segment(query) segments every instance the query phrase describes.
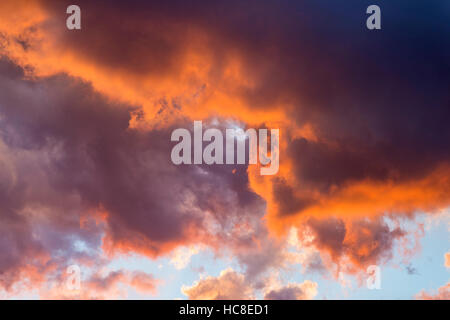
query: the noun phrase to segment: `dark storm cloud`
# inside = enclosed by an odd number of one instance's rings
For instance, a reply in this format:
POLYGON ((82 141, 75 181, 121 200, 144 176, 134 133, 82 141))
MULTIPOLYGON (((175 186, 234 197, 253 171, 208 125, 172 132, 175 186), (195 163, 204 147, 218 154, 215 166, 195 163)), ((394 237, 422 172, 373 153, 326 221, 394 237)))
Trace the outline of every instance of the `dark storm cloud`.
MULTIPOLYGON (((58 29, 60 42, 97 64, 140 75, 172 74, 183 67, 182 57, 188 45, 192 43, 199 30, 205 34, 202 45, 212 56, 211 72, 219 73, 228 57, 237 52, 242 60, 243 70, 255 86, 233 92, 246 100, 249 108, 266 109, 282 105, 286 113, 300 125, 310 123, 320 141, 294 140, 289 146, 289 157, 302 160, 294 162, 294 174, 299 184, 327 194, 331 187, 366 179, 404 181, 424 177, 441 164, 450 161, 450 96, 448 88, 450 81, 450 27, 448 23, 448 4, 442 1, 377 1, 382 10, 382 30, 370 31, 365 27, 366 9, 372 2, 354 0, 343 3, 321 0, 296 2, 286 1, 172 1, 165 3, 157 1, 79 1, 83 16, 83 32, 65 32, 63 26, 58 29)), ((273 188, 276 195, 287 199, 280 201, 280 214, 290 214, 300 211, 315 201, 306 197, 298 199, 288 190, 289 186, 277 183, 273 188)), ((68 3, 44 1, 56 18, 68 3)))
MULTIPOLYGON (((2 229, 6 227, 1 238, 1 272, 7 272, 10 267, 24 265, 24 259, 32 259, 33 254, 49 254, 54 260, 69 259, 77 256, 75 245, 77 240, 95 251, 101 244, 101 237, 105 231, 113 245, 124 242, 130 251, 134 247, 150 255, 164 254, 166 244, 206 240, 207 233, 211 241, 223 231, 219 228, 214 232, 205 228, 206 210, 218 225, 228 229, 234 222, 233 217, 244 221, 246 216, 261 217, 264 208, 261 199, 249 190, 245 168, 239 168, 233 173, 231 167, 175 166, 170 159, 171 144, 170 139, 171 129, 143 131, 128 128, 131 112, 137 108, 113 103, 92 90, 90 84, 62 75, 33 80, 24 80, 22 70, 3 58, 0 62, 0 146, 2 151, 0 159, 0 192, 2 229), (107 211, 106 225, 90 225, 89 216, 96 210, 107 211), (79 221, 88 216, 88 222, 82 228, 79 221)), ((193 124, 183 121, 178 125, 186 127, 193 124)))
POLYGON ((273 195, 275 196, 275 200, 278 205, 278 213, 283 215, 287 215, 294 214, 304 209, 314 202, 307 197, 301 198, 294 194, 294 188, 289 185, 282 179, 275 179, 273 186, 273 195))
POLYGON ((29 118, 24 117, 16 123, 16 128, 12 123, 14 116, 10 117, 4 112, 8 109, 16 115, 21 113, 21 104, 36 106, 35 101, 39 94, 39 88, 30 84, 28 88, 22 80, 23 71, 10 62, 2 59, 0 63, 0 180, 0 285, 8 290, 16 280, 23 279, 22 269, 24 268, 31 272, 43 273, 58 260, 63 260, 66 264, 70 259, 89 258, 89 253, 77 252, 74 243, 78 240, 82 240, 89 245, 101 244, 97 228, 87 224, 84 229, 80 229, 79 213, 72 207, 77 206, 81 207, 77 199, 65 193, 59 193, 50 187, 44 170, 48 163, 45 153, 35 153, 29 150, 42 147, 42 141, 29 135, 30 124, 38 118, 41 109, 30 109, 28 114, 29 118), (22 139, 15 135, 9 135, 16 130, 21 131, 24 135, 22 139), (50 257, 49 248, 52 252, 50 257))
POLYGON ((327 17, 329 24, 318 26, 311 31, 319 40, 306 46, 306 51, 311 50, 317 54, 311 56, 302 54, 300 48, 286 51, 297 57, 299 61, 288 66, 277 65, 270 83, 272 90, 284 95, 296 106, 290 111, 300 122, 310 122, 316 130, 320 141, 295 140, 289 146, 290 157, 299 160, 294 163, 294 173, 300 184, 327 193, 332 186, 339 187, 348 182, 360 181, 366 179, 404 181, 421 178, 442 163, 448 163, 450 159, 450 132, 448 124, 450 117, 448 82, 450 84, 450 71, 448 59, 450 55, 450 30, 448 24, 448 9, 444 3, 434 1, 427 3, 417 1, 389 3, 382 1, 378 4, 382 9, 382 31, 369 33, 364 27, 362 2, 350 9, 350 1, 340 5, 342 9, 331 12, 324 8, 322 14, 327 17), (285 78, 285 82, 281 84, 279 80, 285 78))
MULTIPOLYGON (((352 0, 340 3, 333 1, 133 1, 77 1, 82 9, 82 32, 69 32, 65 27, 67 1, 43 1, 51 16, 43 28, 62 48, 98 66, 141 76, 154 75, 171 76, 183 68, 183 59, 187 46, 198 45, 212 55, 211 74, 221 73, 228 57, 237 54, 242 61, 243 71, 253 85, 234 92, 252 109, 282 108, 297 125, 311 124, 319 140, 296 139, 289 144, 287 154, 293 161, 294 185, 279 178, 272 187, 281 214, 293 214, 316 203, 309 193, 296 192, 300 187, 326 196, 333 188, 368 179, 379 181, 411 181, 424 176, 450 159, 450 93, 448 4, 444 1, 377 1, 382 9, 382 31, 371 31, 365 29, 366 9, 373 2, 352 0)), ((2 226, 9 226, 2 239, 2 269, 23 264, 23 254, 63 251, 72 254, 71 242, 57 232, 44 232, 56 227, 98 248, 102 229, 89 233, 79 230, 79 213, 102 208, 108 212, 106 231, 114 243, 128 242, 155 255, 164 251, 164 244, 182 242, 209 232, 205 227, 204 214, 209 211, 221 227, 218 237, 251 247, 253 233, 243 237, 227 236, 232 225, 248 216, 259 220, 264 208, 260 199, 249 190, 245 167, 239 167, 234 175, 228 167, 172 166, 170 160, 170 128, 145 132, 128 129, 131 107, 108 101, 80 80, 61 75, 45 79, 23 80, 23 70, 3 60, 0 64, 0 132, 3 153, 0 159, 0 193, 2 226), (35 212, 46 212, 44 222, 35 212)), ((316 245, 339 256, 345 254, 364 263, 380 259, 389 253, 394 240, 402 235, 401 230, 391 230, 381 222, 355 222, 354 229, 338 219, 309 222, 316 235, 316 245), (362 255, 356 249, 378 245, 362 255)), ((270 260, 258 256, 246 263, 250 272, 259 273, 257 264, 268 265, 270 260)), ((191 122, 182 122, 180 127, 189 127, 191 122)))

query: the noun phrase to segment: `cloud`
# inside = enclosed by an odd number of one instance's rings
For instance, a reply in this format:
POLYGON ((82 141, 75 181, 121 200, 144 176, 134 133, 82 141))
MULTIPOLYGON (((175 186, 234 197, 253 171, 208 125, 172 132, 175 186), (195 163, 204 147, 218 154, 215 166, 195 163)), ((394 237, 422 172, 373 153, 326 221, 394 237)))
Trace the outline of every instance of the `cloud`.
POLYGON ((253 299, 252 289, 248 285, 243 274, 238 273, 231 269, 227 269, 222 271, 218 277, 207 277, 196 282, 191 287, 183 286, 182 291, 189 299, 196 300, 236 300, 253 299))
MULTIPOLYGON (((284 268, 289 255, 283 250, 283 238, 293 226, 313 233, 311 247, 330 255, 332 262, 340 264, 347 258, 356 269, 391 258, 394 243, 406 238, 406 230, 389 228, 380 218, 388 214, 412 219, 418 210, 432 214, 450 205, 450 147, 448 73, 444 72, 450 50, 446 41, 449 29, 444 4, 408 4, 412 9, 392 21, 394 27, 373 36, 361 27, 361 12, 365 11, 364 4, 344 4, 339 11, 328 1, 302 2, 262 1, 214 3, 174 1, 170 4, 138 1, 78 1, 82 11, 82 32, 69 32, 63 24, 68 1, 20 1, 0 3, 0 54, 5 58, 0 61, 0 183, 1 225, 0 250, 1 285, 9 290, 24 273, 38 283, 46 273, 75 259, 93 259, 99 251, 110 254, 137 252, 153 258, 168 254, 178 247, 205 244, 220 252, 224 246, 236 256, 247 278, 257 279, 273 268, 284 268), (262 178, 253 167, 171 166, 169 136, 174 127, 189 127, 193 120, 212 118, 258 126, 275 126, 281 130, 281 164, 278 176, 262 178), (77 241, 89 249, 77 252, 77 241)), ((403 1, 383 4, 387 12, 401 11, 403 1)))
POLYGON ((307 228, 299 231, 299 236, 303 241, 304 245, 313 246, 323 254, 330 257, 332 262, 343 271, 354 273, 365 269, 370 265, 380 264, 390 260, 393 254, 395 241, 405 239, 407 233, 398 227, 390 227, 381 219, 367 219, 346 221, 338 218, 320 219, 310 218, 307 223, 307 228))
POLYGON ((277 290, 272 290, 265 294, 264 299, 269 300, 310 300, 314 298, 317 294, 317 290, 318 284, 311 281, 307 280, 302 283, 298 284, 290 284, 277 290))
POLYGON ((174 250, 172 254, 172 256, 170 260, 170 264, 171 264, 178 270, 184 269, 190 263, 191 259, 192 256, 200 252, 200 248, 193 246, 189 247, 179 247, 174 250))
MULTIPOLYGON (((297 4, 270 2, 245 6, 246 16, 258 17, 264 13, 265 23, 249 23, 235 9, 236 1, 219 4, 196 2, 189 6, 179 1, 168 5, 131 1, 126 7, 117 2, 80 2, 86 33, 66 32, 59 16, 69 2, 36 1, 43 17, 32 24, 36 32, 28 32, 24 25, 22 38, 28 43, 26 51, 15 40, 17 31, 11 32, 12 21, 4 27, 6 54, 22 65, 31 65, 32 74, 45 75, 63 72, 89 81, 93 87, 113 99, 142 107, 143 118, 153 126, 166 126, 176 120, 179 115, 197 119, 219 114, 258 124, 278 121, 286 140, 284 167, 289 166, 281 178, 263 181, 271 190, 258 193, 268 201, 270 221, 274 229, 291 223, 285 216, 311 215, 350 216, 381 215, 387 212, 411 213, 417 210, 435 211, 450 205, 448 196, 441 191, 449 187, 448 177, 450 156, 448 144, 450 133, 444 119, 448 118, 448 93, 442 84, 447 76, 440 67, 445 60, 440 52, 431 49, 441 37, 445 38, 446 22, 441 4, 417 6, 417 12, 426 12, 436 17, 436 24, 431 24, 413 11, 396 20, 396 29, 370 39, 359 27, 360 23, 343 15, 348 10, 332 11, 324 0, 316 4, 297 4), (422 21, 436 37, 425 37, 421 28, 411 27, 410 19, 422 21), (353 41, 352 51, 343 54, 337 39, 342 37, 353 41), (402 32, 413 35, 421 43, 420 47, 403 39, 402 32), (330 21, 324 29, 320 19, 310 18, 323 15, 325 11, 330 21), (388 49, 394 42, 398 51, 395 55, 388 49), (366 55, 373 47, 378 51, 378 56, 366 55), (303 134, 306 127, 313 133, 307 137, 303 134), (218 17, 215 13, 218 9, 227 13, 218 17), (113 24, 120 18, 125 24, 113 24), (297 40, 294 45, 290 38, 294 36, 297 40), (431 84, 422 89, 424 82, 431 84)), ((384 4, 392 10, 400 9, 401 4, 384 4)), ((24 9, 18 13, 26 18, 29 13, 24 9)), ((252 178, 251 188, 259 189, 252 178)))
POLYGON ((218 277, 209 276, 197 281, 191 286, 183 286, 182 291, 190 299, 206 300, 205 299, 217 300, 238 299, 236 300, 247 299, 254 299, 258 290, 263 290, 264 294, 264 299, 271 300, 300 300, 313 299, 317 294, 318 283, 307 280, 301 283, 290 283, 284 286, 271 276, 275 274, 270 275, 264 279, 264 285, 260 287, 250 279, 243 274, 235 271, 230 268, 222 271, 218 277))
POLYGON ((106 274, 95 273, 87 279, 80 282, 80 288, 69 289, 66 285, 66 281, 61 281, 56 285, 45 290, 41 294, 41 298, 46 299, 105 299, 111 299, 126 298, 128 294, 127 288, 132 288, 143 294, 149 294, 154 295, 159 281, 155 279, 152 275, 141 271, 129 271, 119 270, 110 272, 106 274))
POLYGON ((447 283, 447 284, 439 288, 438 287, 437 293, 429 293, 423 290, 418 294, 417 294, 415 298, 417 299, 424 300, 450 300, 450 283, 447 283))
POLYGON ((4 237, 1 245, 10 248, 2 251, 3 271, 14 270, 27 262, 21 257, 45 257, 43 264, 76 258, 75 241, 82 241, 90 251, 102 249, 109 254, 137 252, 153 257, 165 254, 177 246, 193 243, 203 243, 213 246, 227 238, 233 238, 235 243, 246 241, 248 230, 237 229, 237 224, 252 220, 258 221, 262 215, 263 201, 249 189, 245 168, 239 168, 233 173, 232 167, 176 166, 170 162, 170 135, 172 128, 141 130, 128 127, 134 107, 115 103, 94 91, 89 84, 65 75, 30 80, 25 77, 23 69, 4 59, 0 61, 1 76, 0 103, 0 146, 2 150, 0 173, 2 177, 0 195, 3 226, 9 226, 10 237, 4 237))

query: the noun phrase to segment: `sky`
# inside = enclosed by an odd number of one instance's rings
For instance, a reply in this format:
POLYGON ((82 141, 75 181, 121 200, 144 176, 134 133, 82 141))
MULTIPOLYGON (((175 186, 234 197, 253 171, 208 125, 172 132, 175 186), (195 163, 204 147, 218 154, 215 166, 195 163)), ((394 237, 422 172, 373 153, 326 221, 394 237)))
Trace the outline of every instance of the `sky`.
POLYGON ((95 1, 5 0, 0 2, 0 299, 450 299, 450 241, 450 5, 447 1, 365 0, 244 1, 95 1), (194 121, 202 121, 204 128, 217 128, 224 133, 229 128, 279 130, 279 170, 273 175, 261 175, 262 164, 173 164, 171 133, 180 127, 192 133, 194 121), (381 8, 381 30, 368 30, 366 8, 374 4, 381 8), (67 6, 74 4, 81 9, 81 29, 67 29, 67 6))

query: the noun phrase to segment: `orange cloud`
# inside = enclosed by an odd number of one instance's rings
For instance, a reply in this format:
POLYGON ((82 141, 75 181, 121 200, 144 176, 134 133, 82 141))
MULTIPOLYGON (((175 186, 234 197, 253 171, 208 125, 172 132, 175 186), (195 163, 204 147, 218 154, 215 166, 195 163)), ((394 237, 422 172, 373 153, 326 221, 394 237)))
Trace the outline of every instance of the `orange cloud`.
MULTIPOLYGON (((435 212, 450 206, 450 198, 445 190, 450 189, 450 169, 446 166, 442 166, 422 179, 405 182, 387 181, 375 181, 367 180, 349 183, 341 188, 336 188, 327 194, 323 194, 302 188, 301 181, 296 183, 300 184, 298 189, 292 186, 293 197, 299 199, 306 198, 310 200, 310 205, 288 215, 279 215, 279 204, 273 196, 273 186, 280 177, 261 177, 255 168, 249 168, 250 181, 252 188, 268 202, 268 225, 278 233, 285 232, 289 226, 300 224, 309 217, 331 217, 354 218, 382 216, 388 214, 400 214, 408 215, 418 211, 427 212, 435 212)), ((288 185, 292 179, 289 175, 291 166, 284 163, 279 175, 287 180, 288 185)))
POLYGON ((47 289, 43 288, 39 291, 42 299, 55 299, 59 300, 74 299, 80 300, 95 299, 115 299, 127 297, 127 288, 132 288, 143 294, 148 294, 152 295, 156 294, 156 288, 159 282, 152 275, 139 271, 132 272, 119 270, 104 275, 96 273, 87 279, 80 282, 80 288, 68 288, 65 279, 60 279, 57 284, 47 289))
POLYGON ((416 295, 416 299, 425 300, 450 300, 450 282, 445 285, 439 288, 437 292, 438 293, 429 293, 423 290, 418 294, 416 295))
MULTIPOLYGON (((236 51, 220 48, 226 51, 218 57, 215 36, 206 30, 193 26, 186 28, 171 21, 139 20, 130 25, 129 33, 139 33, 143 28, 152 40, 141 47, 139 43, 131 42, 138 48, 124 48, 130 55, 129 60, 138 60, 142 67, 137 68, 125 57, 118 66, 102 62, 109 61, 106 57, 97 59, 96 43, 102 41, 110 45, 97 36, 96 32, 104 32, 100 23, 94 31, 79 31, 79 35, 69 32, 61 22, 66 16, 64 7, 60 5, 54 7, 42 1, 31 1, 19 6, 8 1, 2 3, 4 15, 1 20, 0 29, 3 38, 1 52, 21 66, 26 67, 30 77, 48 76, 63 72, 91 83, 96 90, 114 100, 142 107, 146 125, 157 126, 165 125, 173 119, 173 114, 159 114, 162 99, 167 99, 170 107, 181 116, 187 116, 194 119, 201 119, 211 116, 236 117, 251 124, 259 124, 265 121, 281 121, 287 119, 281 107, 263 110, 252 107, 242 97, 246 90, 251 90, 254 85, 248 70, 244 67, 242 58, 236 51), (158 53, 165 44, 171 49, 167 52, 158 53), (84 53, 92 48, 94 56, 84 53), (160 60, 164 60, 164 68, 159 67, 160 60), (149 71, 142 73, 142 68, 149 71)), ((97 13, 96 19, 112 19, 118 12, 97 13)), ((99 10, 88 6, 87 10, 99 10)))
MULTIPOLYGON (((235 40, 222 31, 186 18, 160 11, 133 12, 136 17, 123 24, 109 24, 127 13, 119 8, 99 8, 91 2, 82 7, 84 25, 88 31, 70 32, 64 28, 65 4, 47 1, 21 1, 3 1, 0 5, 0 53, 24 68, 25 76, 38 82, 48 76, 63 73, 89 83, 112 103, 121 102, 141 108, 127 119, 130 128, 144 131, 156 128, 166 128, 180 119, 201 119, 214 116, 232 118, 251 126, 265 125, 281 130, 280 170, 276 177, 261 177, 257 166, 248 167, 249 187, 267 202, 266 220, 269 230, 282 236, 293 226, 301 227, 311 219, 328 219, 333 216, 343 220, 346 227, 353 222, 361 229, 347 229, 342 239, 323 239, 316 235, 315 245, 337 259, 345 255, 358 267, 376 260, 389 250, 391 242, 384 245, 377 239, 378 232, 390 234, 389 240, 401 238, 401 232, 390 233, 379 226, 358 224, 361 217, 377 218, 387 214, 411 215, 417 211, 433 212, 450 205, 450 171, 445 152, 436 156, 439 161, 428 161, 434 149, 419 150, 404 154, 400 144, 407 142, 407 152, 417 133, 430 128, 436 123, 421 122, 423 112, 419 112, 419 118, 410 119, 405 127, 397 128, 397 114, 391 114, 391 105, 384 106, 386 96, 374 101, 371 107, 364 102, 373 98, 370 94, 354 101, 348 98, 363 96, 351 88, 365 89, 360 83, 363 77, 358 73, 341 76, 349 70, 344 62, 315 54, 323 47, 314 48, 304 47, 301 51, 286 52, 291 46, 278 41, 266 42, 279 36, 274 29, 274 36, 247 45, 246 38, 235 40), (318 175, 328 167, 325 182, 295 174, 299 165, 305 162, 301 154, 290 153, 290 144, 301 138, 321 145, 304 171, 318 175), (388 156, 398 151, 402 156, 382 157, 376 152, 387 151, 388 156), (364 154, 365 148, 373 143, 379 148, 364 154), (408 179, 399 179, 399 170, 411 175, 408 179), (322 155, 328 156, 333 161, 321 163, 322 155), (384 176, 386 166, 394 173, 384 176), (344 171, 357 167, 357 173, 344 171), (388 131, 391 121, 395 129, 388 131), (392 138, 398 138, 399 143, 392 142, 392 138)), ((199 242, 214 244, 218 242, 208 230, 203 232, 197 223, 188 224, 174 237, 158 241, 149 238, 163 227, 143 230, 142 215, 137 215, 133 225, 125 231, 108 229, 103 241, 103 250, 111 255, 117 252, 138 252, 154 258, 171 251, 178 246, 199 242)), ((210 279, 186 290, 193 296, 217 297, 221 295, 210 288, 211 284, 225 282, 229 287, 224 296, 238 296, 237 289, 241 289, 239 274, 228 272, 215 279, 210 279), (229 278, 238 283, 237 288, 230 284, 229 278)), ((113 221, 112 215, 104 214, 104 223, 125 225, 125 219, 113 221)), ((141 206, 142 212, 154 210, 153 203, 141 206)), ((116 184, 101 180, 103 191, 116 184)), ((412 90, 400 86, 396 92, 405 92, 409 98, 412 90)), ((436 113, 429 118, 445 118, 446 113, 436 113)), ((130 189, 126 178, 121 194, 130 189)), ((253 234, 244 240, 260 241, 253 234)), ((440 136, 443 141, 447 136, 429 133, 430 137, 440 136)), ((405 97, 400 94, 393 101, 403 101, 405 97)), ((93 203, 102 205, 101 199, 90 199, 93 203)), ((90 174, 105 166, 99 163, 90 174)), ((139 200, 148 199, 147 194, 141 193, 139 200)), ((128 164, 126 160, 118 165, 119 169, 128 164)), ((448 147, 437 143, 436 150, 448 147)), ((128 153, 121 149, 114 156, 128 153)), ((124 131, 113 138, 116 143, 124 131)), ((218 205, 208 209, 217 212, 218 205)), ((202 206, 202 216, 208 215, 202 206)), ((128 199, 135 200, 131 191, 128 199)), ((425 138, 424 146, 431 145, 425 138)), ((391 81, 403 80, 397 76, 391 81)))
POLYGON ((236 272, 230 268, 222 271, 218 277, 208 277, 195 282, 191 287, 185 286, 182 288, 182 292, 190 299, 195 300, 236 300, 253 299, 253 295, 251 287, 246 282, 244 275, 236 272))

